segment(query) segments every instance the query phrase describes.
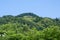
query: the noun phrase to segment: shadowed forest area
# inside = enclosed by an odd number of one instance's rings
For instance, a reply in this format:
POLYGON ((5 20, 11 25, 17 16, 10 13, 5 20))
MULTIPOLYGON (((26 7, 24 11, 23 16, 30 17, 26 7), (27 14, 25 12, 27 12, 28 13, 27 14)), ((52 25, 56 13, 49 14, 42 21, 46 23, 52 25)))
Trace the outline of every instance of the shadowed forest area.
POLYGON ((60 19, 59 18, 55 18, 43 17, 38 17, 40 16, 33 14, 35 13, 23 13, 21 14, 16 16, 8 15, 1 17, 0 18, 0 40, 60 40, 60 19))

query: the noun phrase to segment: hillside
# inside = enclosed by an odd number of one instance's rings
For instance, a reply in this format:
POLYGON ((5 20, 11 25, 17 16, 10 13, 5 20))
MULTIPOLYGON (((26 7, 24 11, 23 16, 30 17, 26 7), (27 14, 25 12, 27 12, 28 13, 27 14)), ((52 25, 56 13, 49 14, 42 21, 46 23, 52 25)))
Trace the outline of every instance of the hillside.
POLYGON ((21 14, 16 16, 8 15, 1 17, 0 18, 0 40, 60 40, 60 19, 58 18, 52 19, 54 18, 44 17, 38 17, 40 16, 33 14, 35 13, 23 13, 21 14))

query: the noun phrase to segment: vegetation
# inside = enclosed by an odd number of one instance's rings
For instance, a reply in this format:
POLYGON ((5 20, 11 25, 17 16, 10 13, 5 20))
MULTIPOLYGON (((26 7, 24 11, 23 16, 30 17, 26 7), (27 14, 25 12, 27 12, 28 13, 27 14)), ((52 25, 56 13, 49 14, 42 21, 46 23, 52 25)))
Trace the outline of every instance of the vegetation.
POLYGON ((40 17, 32 13, 24 13, 16 16, 8 15, 1 17, 0 18, 0 40, 60 40, 60 19, 59 18, 51 19, 53 18, 44 17, 40 17))

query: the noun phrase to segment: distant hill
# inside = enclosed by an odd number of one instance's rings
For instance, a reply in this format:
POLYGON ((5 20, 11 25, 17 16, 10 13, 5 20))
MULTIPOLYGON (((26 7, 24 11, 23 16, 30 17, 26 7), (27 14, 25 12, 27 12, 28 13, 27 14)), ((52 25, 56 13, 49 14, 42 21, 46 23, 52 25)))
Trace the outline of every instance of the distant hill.
POLYGON ((56 26, 60 27, 60 19, 58 18, 54 19, 46 17, 40 17, 37 15, 33 13, 23 13, 21 14, 16 16, 8 15, 1 17, 0 18, 0 31, 4 32, 8 35, 17 34, 21 33, 25 35, 25 31, 27 33, 29 31, 33 30, 34 28, 39 31, 44 30, 46 28, 48 28, 52 26, 56 26))
POLYGON ((12 15, 6 15, 6 16, 0 17, 0 24, 8 24, 8 23, 20 23, 24 25, 26 24, 31 26, 35 26, 39 28, 39 27, 42 27, 43 28, 43 27, 47 27, 51 25, 56 25, 56 26, 60 26, 60 23, 59 23, 60 21, 58 18, 57 19, 47 18, 47 17, 44 18, 43 17, 40 17, 35 14, 32 13, 22 13, 22 14, 16 16, 12 16, 12 15), (58 25, 59 24, 59 25, 58 25))

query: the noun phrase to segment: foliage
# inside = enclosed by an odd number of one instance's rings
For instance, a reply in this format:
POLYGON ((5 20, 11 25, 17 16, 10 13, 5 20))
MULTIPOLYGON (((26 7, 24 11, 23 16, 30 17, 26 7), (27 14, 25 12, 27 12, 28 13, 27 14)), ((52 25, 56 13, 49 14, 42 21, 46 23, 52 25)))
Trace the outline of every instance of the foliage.
POLYGON ((60 40, 60 19, 58 18, 54 19, 46 17, 42 18, 44 17, 40 17, 32 13, 25 13, 15 16, 9 15, 1 17, 0 18, 0 40, 60 40))

